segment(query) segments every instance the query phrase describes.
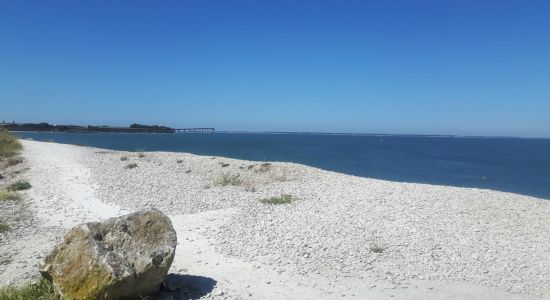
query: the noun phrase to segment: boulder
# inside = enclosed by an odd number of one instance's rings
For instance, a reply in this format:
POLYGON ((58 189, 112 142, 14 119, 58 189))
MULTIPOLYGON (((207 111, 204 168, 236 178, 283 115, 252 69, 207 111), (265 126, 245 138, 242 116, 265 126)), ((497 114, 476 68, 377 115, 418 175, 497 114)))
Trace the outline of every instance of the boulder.
POLYGON ((65 299, 126 299, 137 298, 157 292, 169 269, 174 257, 177 242, 176 233, 169 218, 157 209, 138 212, 115 218, 108 219, 103 222, 92 222, 79 225, 73 228, 66 234, 62 243, 56 246, 53 250, 44 260, 40 268, 41 274, 53 284, 55 290, 65 299))

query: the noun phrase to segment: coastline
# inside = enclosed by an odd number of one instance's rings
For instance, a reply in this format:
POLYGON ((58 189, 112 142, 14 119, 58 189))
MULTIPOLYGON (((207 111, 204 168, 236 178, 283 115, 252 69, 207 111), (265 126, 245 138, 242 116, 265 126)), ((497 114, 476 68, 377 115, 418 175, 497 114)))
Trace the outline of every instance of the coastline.
POLYGON ((23 194, 30 203, 29 208, 35 215, 34 230, 16 232, 1 243, 16 256, 1 268, 0 284, 13 284, 9 279, 28 278, 40 259, 33 251, 44 252, 60 239, 64 231, 81 222, 101 219, 144 208, 155 207, 170 215, 178 234, 178 248, 171 272, 214 279, 218 284, 205 297, 235 299, 289 298, 300 299, 338 298, 465 299, 478 296, 483 299, 535 299, 547 295, 550 284, 550 246, 549 201, 532 197, 488 190, 393 182, 341 174, 292 163, 263 163, 218 157, 208 157, 184 153, 154 152, 137 153, 23 140, 24 165, 30 169, 22 174, 34 187, 23 194), (265 205, 258 200, 290 194, 296 200, 286 205, 265 205), (236 175, 235 185, 216 185, 220 177, 236 175), (138 164, 134 169, 125 168, 131 163, 138 164), (23 232, 29 237, 18 241, 23 232))

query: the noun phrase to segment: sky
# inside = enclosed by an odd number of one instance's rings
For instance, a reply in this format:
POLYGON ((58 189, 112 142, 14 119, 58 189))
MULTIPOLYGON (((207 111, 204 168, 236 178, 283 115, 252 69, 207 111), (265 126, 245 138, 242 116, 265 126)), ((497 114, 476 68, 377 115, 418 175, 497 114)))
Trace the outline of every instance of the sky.
POLYGON ((219 130, 344 132, 357 133, 439 134, 550 137, 550 1, 469 1, 352 1, 257 1, 204 0, 190 1, 112 1, 2 0, 0 4, 0 120, 22 122, 47 122, 55 124, 101 125, 157 124, 178 127, 214 127, 219 130))

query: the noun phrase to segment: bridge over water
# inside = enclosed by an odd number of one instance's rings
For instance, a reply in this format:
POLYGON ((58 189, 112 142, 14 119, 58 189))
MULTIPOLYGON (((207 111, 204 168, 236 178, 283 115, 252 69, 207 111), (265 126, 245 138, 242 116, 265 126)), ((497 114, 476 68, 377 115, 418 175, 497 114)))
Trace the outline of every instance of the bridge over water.
POLYGON ((191 133, 195 132, 199 133, 214 132, 215 130, 215 128, 177 128, 179 129, 174 129, 175 131, 175 133, 182 133, 191 132, 191 133))

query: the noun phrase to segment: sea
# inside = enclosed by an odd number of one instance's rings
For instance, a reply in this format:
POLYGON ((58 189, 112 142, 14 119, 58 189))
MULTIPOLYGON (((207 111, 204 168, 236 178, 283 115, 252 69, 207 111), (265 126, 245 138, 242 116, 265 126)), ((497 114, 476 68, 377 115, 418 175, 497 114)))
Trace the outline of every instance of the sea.
POLYGON ((422 183, 440 185, 489 189, 526 195, 550 200, 550 139, 478 137, 378 135, 354 134, 292 133, 238 133, 230 132, 173 134, 75 133, 19 132, 20 137, 33 139, 39 141, 54 141, 60 143, 83 145, 116 150, 137 151, 159 151, 186 152, 200 155, 217 156, 259 161, 271 161, 292 162, 351 175, 401 182, 422 183))

